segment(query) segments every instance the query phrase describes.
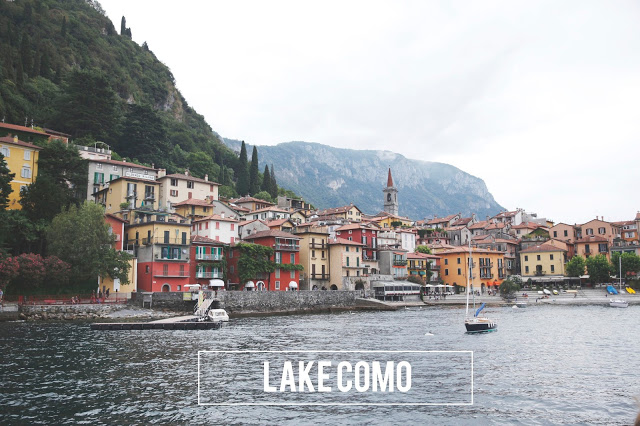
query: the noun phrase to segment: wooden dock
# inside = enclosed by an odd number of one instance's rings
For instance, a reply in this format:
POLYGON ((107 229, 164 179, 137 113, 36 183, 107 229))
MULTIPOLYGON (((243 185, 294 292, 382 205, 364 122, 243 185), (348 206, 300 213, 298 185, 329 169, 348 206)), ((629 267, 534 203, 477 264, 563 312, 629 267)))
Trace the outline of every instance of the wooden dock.
POLYGON ((91 330, 204 330, 221 328, 222 322, 202 321, 197 321, 197 317, 191 315, 186 316, 170 318, 148 322, 132 322, 110 323, 91 323, 91 330))

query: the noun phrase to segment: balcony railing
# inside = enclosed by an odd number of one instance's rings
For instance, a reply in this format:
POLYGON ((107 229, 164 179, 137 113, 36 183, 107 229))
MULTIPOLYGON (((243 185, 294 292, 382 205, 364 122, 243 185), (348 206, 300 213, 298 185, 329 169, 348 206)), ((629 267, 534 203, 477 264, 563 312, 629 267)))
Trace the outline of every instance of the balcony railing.
POLYGON ((310 278, 316 280, 329 280, 330 278, 329 274, 310 274, 310 278))
POLYGON ((313 249, 326 249, 328 248, 328 244, 324 243, 309 243, 309 247, 313 249))
POLYGON ((540 270, 536 270, 535 273, 536 276, 542 276, 546 274, 546 271, 540 270))
POLYGON ((183 245, 189 245, 190 243, 189 239, 184 240, 180 237, 176 238, 152 237, 151 239, 151 243, 156 244, 162 244, 183 245))
POLYGON ((299 249, 299 244, 295 243, 290 244, 280 243, 275 243, 274 246, 275 250, 294 251, 298 251, 299 249))
POLYGON ((155 277, 190 277, 190 276, 188 271, 170 272, 163 272, 165 271, 154 274, 155 277))
POLYGON ((223 274, 219 272, 207 272, 197 271, 196 274, 196 278, 222 278, 223 276, 223 274))
POLYGON ((491 267, 493 266, 493 262, 489 261, 491 262, 480 262, 480 268, 484 268, 491 267))
POLYGON ((488 279, 493 278, 494 275, 492 274, 480 274, 480 278, 483 279, 488 279))
POLYGON ((394 260, 393 263, 394 266, 406 266, 407 264, 407 260, 394 260))
POLYGON ((363 255, 363 260, 368 261, 376 261, 379 259, 375 256, 369 257, 370 256, 363 255))
POLYGON ((222 255, 214 254, 204 254, 200 253, 199 255, 197 252, 196 256, 196 260, 207 260, 216 261, 223 260, 223 256, 222 255))

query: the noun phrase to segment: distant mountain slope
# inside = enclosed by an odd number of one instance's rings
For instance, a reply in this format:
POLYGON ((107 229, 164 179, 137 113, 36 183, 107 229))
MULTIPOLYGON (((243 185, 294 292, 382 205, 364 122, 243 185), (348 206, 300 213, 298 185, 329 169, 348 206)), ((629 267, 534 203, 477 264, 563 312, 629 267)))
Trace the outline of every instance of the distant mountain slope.
MULTIPOLYGON (((357 150, 336 148, 316 143, 291 142, 270 146, 259 146, 261 169, 266 164, 273 164, 279 185, 294 191, 319 208, 335 207, 352 202, 367 214, 379 213, 383 206, 383 188, 386 184, 388 167, 391 167, 394 183, 399 191, 399 214, 414 219, 421 219, 435 215, 441 216, 459 212, 467 216, 475 212, 480 217, 494 214, 503 209, 494 199, 482 180, 448 164, 413 160, 389 151, 357 150)), ((228 146, 238 152, 240 146, 238 141, 223 139, 228 146)))

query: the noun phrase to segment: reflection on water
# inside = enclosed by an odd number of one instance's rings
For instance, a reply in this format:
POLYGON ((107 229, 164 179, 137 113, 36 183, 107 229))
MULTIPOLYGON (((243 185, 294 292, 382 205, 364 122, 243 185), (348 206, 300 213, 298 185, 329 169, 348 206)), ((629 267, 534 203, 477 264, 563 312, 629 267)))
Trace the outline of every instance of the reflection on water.
MULTIPOLYGON (((206 423, 220 422, 293 424, 319 422, 359 424, 415 423, 422 422, 449 424, 506 423, 548 423, 631 424, 637 412, 633 397, 640 394, 639 351, 640 306, 628 308, 533 306, 524 310, 492 307, 487 315, 499 320, 499 332, 480 335, 464 334, 463 309, 441 307, 385 312, 252 318, 232 320, 226 329, 204 331, 90 331, 88 323, 0 323, 1 376, 0 413, 3 423, 145 423, 149 422, 206 423), (370 407, 363 406, 277 407, 201 407, 197 405, 197 350, 299 350, 474 350, 474 405, 463 407, 370 407)), ((240 358, 230 378, 247 368, 240 358)))

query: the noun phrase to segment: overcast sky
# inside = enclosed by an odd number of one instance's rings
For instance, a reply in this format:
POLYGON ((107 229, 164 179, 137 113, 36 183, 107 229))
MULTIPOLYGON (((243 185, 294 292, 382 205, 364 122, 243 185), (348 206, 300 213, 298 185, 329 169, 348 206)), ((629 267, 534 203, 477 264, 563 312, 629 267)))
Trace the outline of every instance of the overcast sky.
POLYGON ((221 1, 105 0, 100 2, 118 30, 123 14, 136 42, 144 42, 172 70, 181 93, 220 135, 264 146, 296 140, 347 148, 390 150, 415 159, 445 162, 483 179, 498 203, 509 209, 520 207, 557 222, 580 223, 602 215, 607 220, 632 220, 640 207, 640 17, 640 3, 636 1, 401 1, 221 1))

